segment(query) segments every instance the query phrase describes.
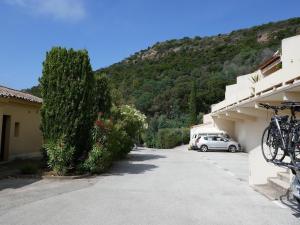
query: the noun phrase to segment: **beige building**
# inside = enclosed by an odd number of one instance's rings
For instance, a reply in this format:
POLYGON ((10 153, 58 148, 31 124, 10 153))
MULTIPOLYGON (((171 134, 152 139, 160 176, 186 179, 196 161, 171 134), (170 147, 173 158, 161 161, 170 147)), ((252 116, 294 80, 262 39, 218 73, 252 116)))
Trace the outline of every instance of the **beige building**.
MULTIPOLYGON (((277 176, 283 172, 287 172, 286 170, 265 162, 262 155, 260 142, 263 131, 270 121, 271 113, 257 106, 259 102, 274 104, 279 104, 283 101, 300 101, 300 35, 282 40, 282 44, 281 48, 273 57, 262 64, 257 71, 249 74, 237 77, 236 84, 226 86, 225 99, 217 104, 211 106, 211 113, 204 116, 203 123, 192 128, 190 133, 196 133, 213 127, 229 134, 241 144, 245 151, 249 152, 249 184, 254 185, 266 184, 271 181, 280 183, 281 181, 277 176)), ((286 110, 285 114, 290 113, 286 110)))
POLYGON ((1 86, 0 87, 0 161, 10 160, 19 157, 31 157, 40 155, 40 150, 42 143, 42 134, 40 130, 40 115, 39 111, 42 104, 42 99, 25 93, 1 86))

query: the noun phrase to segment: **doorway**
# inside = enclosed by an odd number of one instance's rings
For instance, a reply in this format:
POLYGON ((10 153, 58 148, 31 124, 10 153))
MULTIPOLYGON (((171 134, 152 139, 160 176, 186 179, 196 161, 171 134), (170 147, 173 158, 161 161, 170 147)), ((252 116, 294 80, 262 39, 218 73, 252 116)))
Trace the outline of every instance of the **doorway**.
POLYGON ((3 115, 2 121, 1 136, 0 154, 0 161, 7 160, 8 158, 9 145, 10 133, 10 116, 8 115, 3 115))

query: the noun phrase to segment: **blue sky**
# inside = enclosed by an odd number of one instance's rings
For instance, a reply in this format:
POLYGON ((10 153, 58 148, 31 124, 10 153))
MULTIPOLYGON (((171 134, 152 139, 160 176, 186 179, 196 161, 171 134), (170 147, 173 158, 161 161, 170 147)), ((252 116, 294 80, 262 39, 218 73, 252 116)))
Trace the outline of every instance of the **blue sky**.
POLYGON ((42 70, 42 63, 45 57, 45 53, 54 46, 72 47, 76 49, 86 48, 89 52, 93 69, 104 67, 119 61, 139 50, 144 49, 157 42, 175 38, 212 35, 220 33, 226 33, 236 29, 249 27, 255 25, 300 16, 300 0, 294 0, 200 0, 92 0, 0 0, 0 84, 17 89, 27 88, 37 84, 42 70))

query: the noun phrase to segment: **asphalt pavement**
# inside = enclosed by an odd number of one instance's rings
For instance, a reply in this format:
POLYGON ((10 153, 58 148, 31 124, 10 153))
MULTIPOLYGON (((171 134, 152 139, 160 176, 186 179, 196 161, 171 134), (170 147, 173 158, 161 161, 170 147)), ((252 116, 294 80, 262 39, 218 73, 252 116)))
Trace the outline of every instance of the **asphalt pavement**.
POLYGON ((0 224, 10 225, 14 224, 31 225, 50 224, 57 225, 68 224, 134 225, 180 225, 209 224, 216 225, 220 224, 236 225, 252 224, 259 225, 300 224, 300 211, 293 210, 278 202, 273 202, 253 190, 248 184, 248 156, 244 153, 212 152, 202 153, 194 151, 187 151, 187 146, 182 146, 171 150, 147 149, 138 149, 131 152, 128 159, 117 162, 109 172, 100 176, 75 180, 59 180, 15 179, 0 180, 0 224))

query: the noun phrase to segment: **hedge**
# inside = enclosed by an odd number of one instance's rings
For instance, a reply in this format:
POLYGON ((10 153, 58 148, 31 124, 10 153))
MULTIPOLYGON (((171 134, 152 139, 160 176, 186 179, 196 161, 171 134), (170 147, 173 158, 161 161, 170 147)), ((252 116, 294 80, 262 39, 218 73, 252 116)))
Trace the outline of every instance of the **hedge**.
POLYGON ((189 129, 187 128, 165 128, 163 129, 159 129, 157 135, 156 142, 157 140, 156 146, 160 148, 166 149, 173 148, 179 145, 183 144, 187 144, 189 141, 189 129))

